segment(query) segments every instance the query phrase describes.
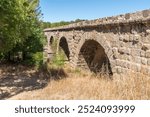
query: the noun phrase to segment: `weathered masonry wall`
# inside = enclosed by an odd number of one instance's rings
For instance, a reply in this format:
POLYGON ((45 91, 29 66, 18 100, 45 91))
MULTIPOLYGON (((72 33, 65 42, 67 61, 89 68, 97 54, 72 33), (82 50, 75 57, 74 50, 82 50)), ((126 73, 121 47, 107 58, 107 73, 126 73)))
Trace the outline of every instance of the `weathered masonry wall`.
POLYGON ((57 39, 58 45, 57 43, 58 48, 60 45, 63 47, 67 57, 71 65, 75 67, 79 67, 83 68, 88 69, 94 72, 105 72, 112 75, 129 73, 131 71, 141 73, 150 76, 150 10, 146 10, 130 14, 121 15, 114 17, 110 17, 89 21, 85 21, 61 27, 49 29, 44 30, 48 42, 47 47, 48 55, 52 55, 53 51, 50 46, 52 42, 51 39, 57 39), (63 42, 62 38, 66 40, 65 44, 61 43, 63 42))

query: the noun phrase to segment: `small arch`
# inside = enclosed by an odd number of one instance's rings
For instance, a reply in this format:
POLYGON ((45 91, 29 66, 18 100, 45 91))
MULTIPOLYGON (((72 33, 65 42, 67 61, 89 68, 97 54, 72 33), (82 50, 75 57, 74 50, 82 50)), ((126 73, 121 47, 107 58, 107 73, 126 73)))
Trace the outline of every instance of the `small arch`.
POLYGON ((78 57, 78 61, 77 65, 82 68, 87 69, 88 69, 93 72, 96 73, 102 73, 112 75, 112 72, 110 62, 106 53, 105 52, 104 48, 96 41, 94 40, 86 40, 81 47, 78 57))
POLYGON ((49 45, 52 45, 54 41, 54 37, 52 36, 51 36, 49 41, 49 45))
POLYGON ((68 60, 69 60, 70 54, 68 43, 65 37, 61 37, 59 42, 59 46, 64 52, 68 60))

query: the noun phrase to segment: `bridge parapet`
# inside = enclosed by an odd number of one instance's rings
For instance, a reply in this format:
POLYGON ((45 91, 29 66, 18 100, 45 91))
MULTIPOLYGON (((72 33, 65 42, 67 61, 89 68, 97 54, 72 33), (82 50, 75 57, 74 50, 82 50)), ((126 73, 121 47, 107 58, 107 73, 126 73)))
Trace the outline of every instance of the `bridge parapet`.
POLYGON ((76 23, 71 24, 64 26, 53 28, 48 28, 44 30, 45 32, 52 31, 57 31, 68 30, 77 29, 89 27, 103 26, 106 25, 113 25, 126 24, 133 23, 137 22, 137 23, 141 22, 145 23, 143 22, 150 22, 150 9, 148 10, 139 11, 134 13, 129 13, 116 16, 102 18, 94 20, 88 20, 76 23))

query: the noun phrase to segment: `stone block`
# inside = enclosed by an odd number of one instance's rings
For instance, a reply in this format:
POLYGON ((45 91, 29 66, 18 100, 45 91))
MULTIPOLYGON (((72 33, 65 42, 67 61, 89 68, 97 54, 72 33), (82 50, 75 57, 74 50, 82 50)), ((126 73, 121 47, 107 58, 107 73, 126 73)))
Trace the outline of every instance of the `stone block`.
POLYGON ((150 29, 147 29, 146 32, 148 34, 150 34, 150 29))
POLYGON ((126 75, 128 74, 128 70, 124 68, 123 67, 122 72, 125 76, 126 75))
POLYGON ((122 68, 120 67, 117 68, 117 72, 118 74, 122 73, 122 68))
POLYGON ((123 41, 123 36, 119 36, 119 41, 123 41))
POLYGON ((141 57, 145 57, 146 53, 145 55, 145 51, 141 51, 140 54, 141 57))
POLYGON ((140 64, 136 64, 136 72, 140 72, 141 70, 141 65, 140 64))
POLYGON ((128 56, 127 59, 128 61, 132 61, 133 60, 132 56, 128 56))
POLYGON ((112 68, 112 72, 115 73, 117 73, 117 68, 113 67, 115 68, 112 68))
POLYGON ((149 69, 145 66, 141 66, 141 73, 146 74, 144 75, 148 75, 149 69))
POLYGON ((123 63, 122 61, 122 66, 123 68, 127 68, 127 62, 125 60, 123 63))
POLYGON ((143 65, 147 65, 147 59, 145 58, 141 58, 141 62, 143 65))
POLYGON ((113 54, 114 53, 118 52, 118 48, 114 47, 112 50, 113 54))
POLYGON ((141 64, 141 58, 136 56, 135 55, 133 60, 135 61, 132 61, 138 64, 141 64))
POLYGON ((129 42, 132 42, 133 40, 133 36, 131 35, 129 35, 129 42))
POLYGON ((148 51, 146 51, 146 58, 150 58, 150 50, 148 51))
POLYGON ((150 76, 150 68, 147 68, 148 76, 150 76))
POLYGON ((132 49, 131 51, 131 55, 134 56, 140 56, 140 49, 132 49))
POLYGON ((117 53, 113 54, 113 59, 118 59, 119 58, 119 54, 116 52, 117 53))
POLYGON ((128 56, 129 55, 131 54, 131 51, 128 47, 125 52, 128 56))
POLYGON ((145 36, 147 37, 143 37, 141 41, 144 43, 150 43, 150 35, 145 36))
POLYGON ((144 10, 143 12, 142 10, 143 17, 148 17, 150 15, 150 11, 148 10, 144 10))
POLYGON ((113 57, 113 53, 112 50, 110 50, 107 52, 107 56, 110 58, 112 55, 113 57))
POLYGON ((150 44, 143 44, 141 49, 145 51, 150 50, 150 44))
POLYGON ((130 19, 130 14, 128 12, 126 15, 125 13, 125 18, 126 20, 130 19))
POLYGON ((125 54, 126 48, 124 47, 120 48, 119 47, 118 52, 121 54, 125 54))
POLYGON ((147 65, 150 66, 150 57, 147 61, 147 65))
POLYGON ((124 61, 120 60, 120 65, 123 69, 124 65, 124 61))
POLYGON ((110 60, 111 67, 113 68, 117 66, 116 64, 116 60, 110 60))
POLYGON ((138 43, 141 37, 140 35, 136 34, 135 34, 133 38, 133 41, 136 43, 138 43))
POLYGON ((120 47, 124 47, 125 46, 124 42, 120 42, 120 47))
POLYGON ((130 65, 131 65, 131 68, 134 72, 136 70, 135 66, 132 62, 130 65))
POLYGON ((127 68, 130 69, 131 69, 131 63, 129 62, 127 62, 127 68))
POLYGON ((120 60, 118 58, 116 61, 116 65, 119 66, 120 66, 120 60))
POLYGON ((129 37, 125 37, 123 40, 123 42, 127 43, 128 41, 129 43, 130 39, 129 37))
POLYGON ((111 43, 112 47, 118 47, 119 45, 117 41, 112 41, 111 43))

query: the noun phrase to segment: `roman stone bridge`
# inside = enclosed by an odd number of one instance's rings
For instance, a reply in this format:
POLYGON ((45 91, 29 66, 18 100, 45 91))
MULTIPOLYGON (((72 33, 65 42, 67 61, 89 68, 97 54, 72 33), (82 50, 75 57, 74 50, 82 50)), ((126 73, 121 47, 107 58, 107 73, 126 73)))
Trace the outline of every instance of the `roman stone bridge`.
POLYGON ((102 72, 106 73, 110 75, 127 74, 127 73, 134 72, 150 76, 150 10, 145 10, 139 12, 126 14, 112 17, 108 17, 89 21, 88 20, 56 28, 45 29, 44 32, 47 38, 47 48, 45 48, 45 52, 47 52, 47 56, 51 61, 51 57, 58 52, 60 47, 64 51, 66 58, 69 62, 72 67, 79 67, 84 69, 88 69, 96 73, 102 72), (54 51, 52 48, 53 43, 56 43, 57 47, 54 51))

